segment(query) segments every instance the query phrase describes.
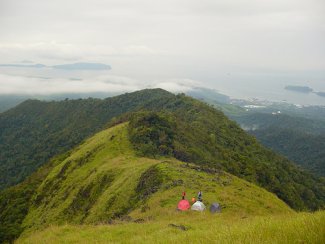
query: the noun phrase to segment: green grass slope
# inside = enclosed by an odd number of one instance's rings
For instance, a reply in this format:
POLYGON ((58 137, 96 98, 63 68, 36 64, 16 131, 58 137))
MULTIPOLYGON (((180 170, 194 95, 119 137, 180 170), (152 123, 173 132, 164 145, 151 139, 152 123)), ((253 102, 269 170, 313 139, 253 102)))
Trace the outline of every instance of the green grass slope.
POLYGON ((235 219, 247 218, 258 215, 283 214, 291 215, 295 213, 286 204, 271 193, 246 181, 221 171, 213 172, 205 172, 203 168, 194 165, 181 162, 173 158, 165 158, 151 159, 137 156, 128 139, 127 122, 99 133, 87 140, 73 151, 69 156, 55 166, 40 185, 32 198, 28 213, 23 222, 22 227, 26 233, 52 225, 75 224, 104 224, 117 222, 145 222, 168 221, 175 218, 191 221, 201 216, 196 213, 190 212, 182 214, 175 210, 182 191, 186 191, 188 197, 196 196, 198 190, 203 190, 204 201, 207 205, 215 201, 219 202, 223 208, 222 216, 235 219))
POLYGON ((145 243, 227 243, 231 244, 236 243, 240 244, 245 243, 273 243, 307 243, 320 244, 325 242, 325 211, 313 213, 302 213, 296 214, 290 217, 286 215, 250 218, 242 219, 234 221, 223 218, 222 215, 215 216, 204 213, 190 216, 186 213, 177 213, 174 217, 164 221, 160 221, 143 223, 130 223, 111 225, 103 225, 91 226, 87 225, 79 226, 68 225, 60 226, 52 226, 43 231, 35 232, 29 235, 22 236, 16 243, 24 243, 28 244, 41 243, 145 243), (179 215, 186 215, 188 218, 179 219, 179 215), (177 226, 183 226, 183 229, 172 226, 171 223, 177 226))

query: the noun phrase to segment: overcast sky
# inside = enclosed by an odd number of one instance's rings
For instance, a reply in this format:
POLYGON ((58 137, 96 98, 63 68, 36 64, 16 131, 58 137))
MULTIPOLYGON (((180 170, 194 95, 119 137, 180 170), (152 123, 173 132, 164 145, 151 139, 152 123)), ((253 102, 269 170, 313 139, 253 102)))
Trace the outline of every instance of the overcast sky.
POLYGON ((231 83, 244 85, 253 81, 261 83, 301 84, 306 81, 325 82, 325 0, 160 0, 94 0, 90 1, 80 0, 0 0, 0 63, 18 63, 26 60, 48 65, 78 62, 99 62, 111 65, 113 69, 104 73, 87 73, 80 81, 68 79, 79 75, 29 69, 0 69, 0 93, 14 93, 35 92, 48 93, 69 91, 74 90, 78 92, 108 89, 117 90, 132 90, 158 84, 176 90, 181 86, 201 85, 222 90, 223 85, 231 83), (47 76, 46 82, 38 76, 47 76))

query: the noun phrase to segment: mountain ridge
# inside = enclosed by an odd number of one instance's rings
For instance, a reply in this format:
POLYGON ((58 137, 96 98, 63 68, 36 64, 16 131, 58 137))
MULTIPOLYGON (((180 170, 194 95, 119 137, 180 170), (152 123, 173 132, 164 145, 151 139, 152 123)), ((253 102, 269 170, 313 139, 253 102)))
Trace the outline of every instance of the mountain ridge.
MULTIPOLYGON (((160 146, 169 148, 170 144, 160 145, 160 138, 168 138, 165 129, 161 130, 161 123, 167 115, 174 124, 172 132, 174 136, 172 154, 179 160, 193 163, 207 167, 221 169, 265 188, 278 196, 296 210, 308 209, 315 210, 324 206, 325 199, 324 192, 324 180, 317 178, 298 168, 286 159, 261 146, 256 140, 241 129, 236 123, 231 121, 221 112, 206 104, 182 94, 174 95, 161 89, 144 90, 106 99, 69 100, 60 102, 46 102, 28 101, 19 106, 0 115, 0 135, 3 141, 7 141, 0 150, 0 159, 11 159, 5 165, 1 161, 3 176, 2 180, 14 173, 14 177, 19 176, 19 172, 30 173, 42 165, 53 156, 67 151, 79 144, 86 138, 103 129, 110 123, 122 116, 139 111, 148 111, 143 114, 139 113, 137 117, 158 123, 145 123, 149 126, 140 128, 145 134, 138 134, 140 140, 148 140, 153 143, 150 150, 154 150, 154 146, 160 146), (155 136, 151 138, 149 131, 155 131, 155 136)), ((140 142, 139 146, 143 149, 140 142)))
POLYGON ((145 90, 139 92, 135 92, 130 95, 128 93, 118 96, 101 100, 92 98, 60 101, 51 101, 43 102, 36 100, 27 100, 16 107, 0 114, 0 142, 0 163, 0 189, 20 182, 55 155, 63 153, 80 143, 81 141, 104 128, 106 123, 114 117, 133 110, 137 110, 145 104, 144 100, 151 101, 159 100, 161 96, 167 97, 173 95, 159 88, 154 94, 145 90), (145 100, 141 95, 145 93, 145 100))
MULTIPOLYGON (((207 205, 215 201, 219 201, 223 208, 224 216, 232 216, 236 218, 274 214, 286 214, 290 215, 295 213, 284 202, 271 193, 242 179, 219 170, 211 171, 196 165, 182 162, 170 157, 145 158, 137 155, 128 137, 128 123, 126 122, 100 132, 88 139, 68 153, 57 158, 45 165, 28 180, 21 184, 5 190, 6 194, 0 194, 0 216, 3 222, 0 226, 0 241, 6 238, 10 240, 15 239, 23 230, 25 235, 32 232, 46 228, 50 225, 75 224, 105 224, 115 221, 119 222, 140 221, 163 221, 167 217, 175 214, 175 207, 182 191, 186 190, 188 197, 195 196, 199 189, 204 192, 204 201, 207 205), (15 224, 11 221, 15 219, 15 224)), ((182 216, 184 220, 188 217, 182 216)))

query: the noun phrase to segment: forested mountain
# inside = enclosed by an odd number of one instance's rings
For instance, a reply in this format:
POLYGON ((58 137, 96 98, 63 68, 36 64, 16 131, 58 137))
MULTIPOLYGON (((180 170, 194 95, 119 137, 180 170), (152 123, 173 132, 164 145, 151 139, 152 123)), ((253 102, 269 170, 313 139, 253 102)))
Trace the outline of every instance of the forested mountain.
POLYGON ((316 175, 325 177, 325 132, 321 135, 315 135, 303 132, 298 130, 292 129, 282 129, 278 127, 269 127, 265 129, 260 129, 250 132, 264 145, 279 153, 288 157, 289 159, 314 173, 316 175))
POLYGON ((277 127, 280 129, 291 129, 301 131, 310 134, 316 135, 320 135, 325 133, 325 121, 313 119, 309 119, 302 117, 294 116, 286 114, 256 113, 250 113, 246 115, 240 116, 231 116, 234 120, 238 122, 241 126, 248 130, 264 129, 270 127, 277 127))
POLYGON ((105 128, 108 122, 113 123, 111 119, 116 116, 115 122, 122 118, 124 113, 143 110, 167 113, 172 123, 171 127, 177 130, 170 150, 173 156, 182 161, 195 163, 207 167, 221 169, 264 187, 277 195, 295 209, 316 209, 324 205, 324 182, 296 167, 292 163, 261 146, 254 138, 243 131, 236 123, 232 122, 221 112, 199 101, 183 95, 175 95, 160 89, 144 90, 103 100, 93 99, 51 102, 28 101, 9 111, 0 115, 1 127, 1 170, 2 188, 20 181, 46 162, 53 156, 67 151, 94 133, 105 128))
POLYGON ((65 152, 73 147, 89 136, 103 129, 109 120, 126 112, 136 110, 142 107, 147 103, 154 103, 162 99, 167 99, 174 95, 162 90, 155 90, 154 92, 146 91, 136 92, 102 100, 100 99, 84 99, 46 102, 42 102, 37 100, 29 100, 8 111, 0 114, 0 189, 20 182, 55 155, 65 152))
POLYGON ((325 176, 325 122, 320 120, 309 119, 281 114, 271 115, 273 114, 259 113, 248 114, 250 115, 232 117, 246 130, 257 138, 262 144, 283 155, 284 155, 297 164, 319 176, 325 176))
POLYGON ((12 94, 8 95, 0 94, 0 113, 4 112, 10 109, 27 100, 53 101, 60 101, 68 99, 75 100, 80 99, 95 98, 104 99, 110 97, 116 96, 122 94, 122 92, 109 92, 106 91, 102 92, 98 92, 76 93, 62 93, 47 95, 31 95, 27 94, 23 95, 18 95, 12 94))
POLYGON ((19 96, 5 95, 1 95, 0 93, 0 113, 5 111, 16 106, 17 105, 27 99, 27 97, 25 96, 19 96))
POLYGON ((194 93, 193 95, 211 104, 222 111, 230 118, 238 123, 244 130, 253 135, 265 146, 286 157, 291 160, 296 164, 318 176, 325 177, 325 153, 324 149, 325 137, 325 106, 301 106, 285 103, 281 103, 261 102, 255 101, 257 106, 255 107, 254 102, 246 101, 234 100, 234 104, 219 99, 219 94, 213 94, 211 90, 205 95, 204 91, 198 95, 194 93), (252 107, 249 105, 253 103, 252 107))

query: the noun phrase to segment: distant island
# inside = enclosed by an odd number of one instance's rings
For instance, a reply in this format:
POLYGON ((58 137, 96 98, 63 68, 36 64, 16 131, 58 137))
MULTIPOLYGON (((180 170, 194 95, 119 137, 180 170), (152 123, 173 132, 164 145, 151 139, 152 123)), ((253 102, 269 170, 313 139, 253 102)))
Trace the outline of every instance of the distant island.
POLYGON ((318 96, 325 97, 325 92, 316 92, 314 93, 318 95, 318 96))
POLYGON ((286 86, 285 89, 291 91, 303 93, 309 93, 313 91, 313 89, 309 87, 305 86, 286 86))
MULTIPOLYGON (((85 63, 76 63, 64 64, 49 66, 42 64, 0 64, 0 67, 6 67, 25 68, 49 68, 67 70, 110 70, 111 68, 111 66, 106 64, 98 63, 89 63, 83 62, 85 63)), ((27 62, 32 62, 30 61, 29 61, 27 62)))

